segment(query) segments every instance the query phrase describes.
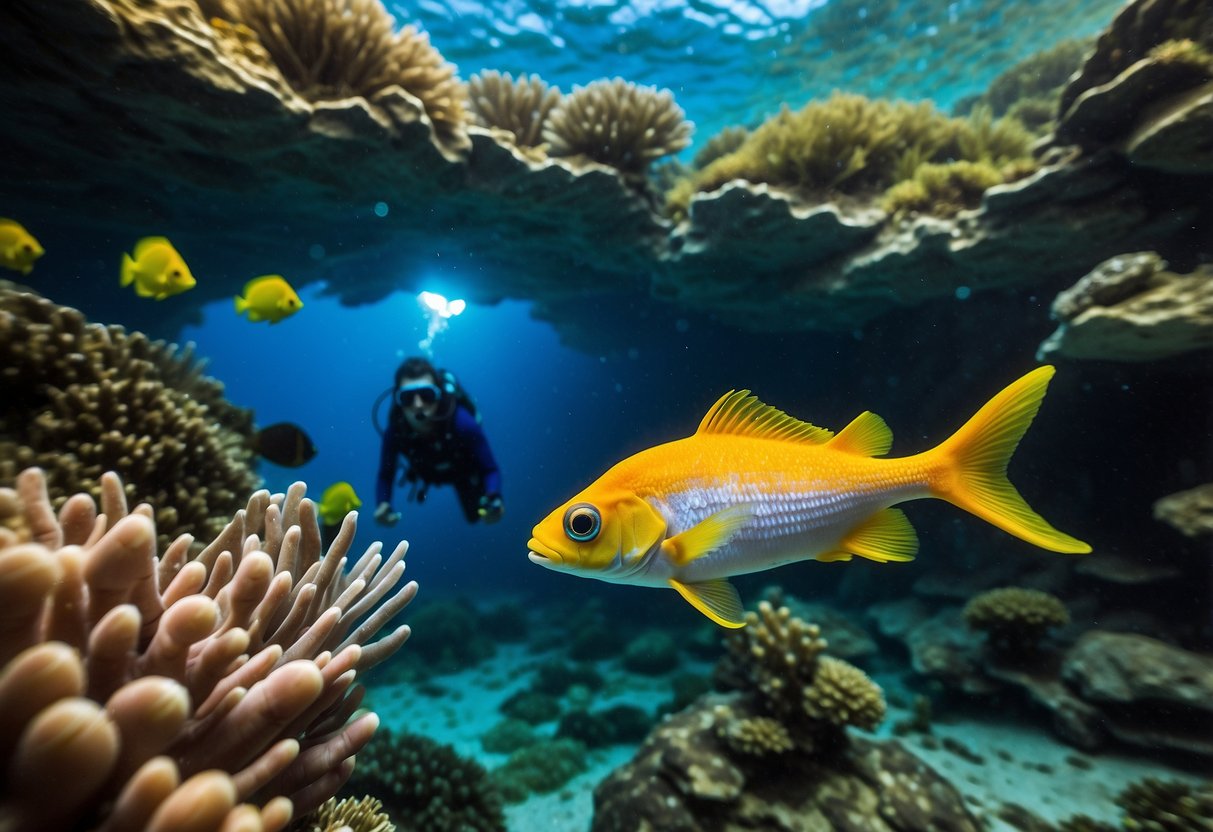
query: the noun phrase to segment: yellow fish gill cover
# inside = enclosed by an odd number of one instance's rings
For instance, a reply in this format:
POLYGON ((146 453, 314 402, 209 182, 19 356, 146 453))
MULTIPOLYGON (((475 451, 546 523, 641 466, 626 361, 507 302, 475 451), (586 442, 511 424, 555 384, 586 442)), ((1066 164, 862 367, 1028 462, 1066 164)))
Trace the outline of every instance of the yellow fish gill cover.
POLYGON ((0 217, 0 266, 28 275, 32 272, 35 262, 46 252, 37 239, 21 224, 14 220, 0 217))
POLYGON ((529 545, 529 559, 545 567, 612 582, 673 588, 698 610, 723 627, 743 627, 742 603, 727 578, 805 560, 846 561, 857 555, 878 562, 912 560, 919 545, 912 524, 896 504, 920 498, 941 498, 1036 546, 1062 553, 1089 553, 1091 546, 1052 527, 1026 503, 1006 477, 1007 463, 1038 410, 1055 368, 1044 366, 1030 372, 997 394, 951 437, 932 450, 906 457, 882 459, 892 445, 892 433, 880 417, 865 411, 838 434, 798 420, 757 400, 745 390, 726 393, 706 414, 694 436, 650 448, 621 461, 535 526, 529 545))

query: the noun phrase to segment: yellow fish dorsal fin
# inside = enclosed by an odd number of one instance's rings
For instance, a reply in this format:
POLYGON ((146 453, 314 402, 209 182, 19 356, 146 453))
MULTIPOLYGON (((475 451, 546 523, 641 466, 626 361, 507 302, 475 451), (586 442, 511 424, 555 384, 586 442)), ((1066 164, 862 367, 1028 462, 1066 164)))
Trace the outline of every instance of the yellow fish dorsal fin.
POLYGON ((662 542, 661 549, 675 566, 681 567, 702 556, 728 543, 741 527, 752 520, 755 514, 754 510, 750 504, 740 504, 726 508, 707 517, 693 526, 662 542))
POLYGON ((719 625, 731 629, 737 629, 745 626, 744 612, 736 589, 725 578, 695 583, 684 583, 671 578, 668 583, 689 603, 697 610, 719 625))
POLYGON ((888 453, 892 445, 893 439, 892 431, 881 417, 869 411, 865 411, 858 416, 827 443, 830 448, 853 454, 867 457, 882 456, 888 453))
POLYGON ((136 244, 134 250, 134 261, 140 261, 150 249, 157 246, 166 246, 172 250, 172 245, 166 237, 160 236, 153 236, 140 239, 136 244))
MULTIPOLYGON (((900 509, 888 508, 878 512, 847 533, 838 547, 841 552, 852 553, 877 562, 904 562, 913 560, 919 545, 915 530, 904 513, 900 509)), ((830 560, 842 560, 842 557, 830 557, 830 560)))
POLYGON ((269 274, 256 277, 247 282, 244 288, 244 293, 246 298, 254 288, 262 284, 275 284, 280 281, 285 281, 280 275, 273 274, 269 274))
POLYGON ((779 410, 760 401, 747 390, 731 391, 720 398, 703 417, 695 434, 726 434, 781 441, 820 444, 827 442, 834 435, 832 431, 798 420, 779 410))

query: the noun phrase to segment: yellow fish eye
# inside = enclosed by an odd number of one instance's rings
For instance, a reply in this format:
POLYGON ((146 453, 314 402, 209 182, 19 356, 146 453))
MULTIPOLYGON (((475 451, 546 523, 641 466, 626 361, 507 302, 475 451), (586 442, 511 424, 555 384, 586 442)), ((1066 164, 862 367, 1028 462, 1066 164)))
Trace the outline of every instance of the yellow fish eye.
POLYGON ((26 254, 32 254, 34 250, 32 245, 28 243, 22 245, 22 251, 26 254))
POLYGON ((578 503, 569 507, 565 513, 563 523, 565 533, 571 539, 578 542, 585 542, 593 540, 598 534, 601 528, 601 516, 599 510, 593 505, 586 503, 578 503))

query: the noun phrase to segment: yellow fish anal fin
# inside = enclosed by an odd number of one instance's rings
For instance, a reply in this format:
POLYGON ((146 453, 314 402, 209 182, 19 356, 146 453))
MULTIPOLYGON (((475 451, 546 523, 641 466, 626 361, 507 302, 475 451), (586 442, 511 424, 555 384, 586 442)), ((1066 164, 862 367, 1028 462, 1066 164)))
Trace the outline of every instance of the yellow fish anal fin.
POLYGON ((918 539, 914 529, 904 512, 893 507, 880 511, 850 531, 839 544, 839 549, 878 562, 903 562, 913 560, 918 548, 918 539))
POLYGON ((697 610, 722 627, 736 629, 746 626, 744 612, 737 591, 727 580, 719 579, 694 583, 685 583, 671 578, 668 583, 689 603, 697 610))
POLYGON ((893 439, 892 431, 881 417, 869 411, 865 411, 858 416, 827 443, 830 448, 845 452, 867 457, 882 456, 888 453, 892 445, 893 439))
POLYGON ((728 392, 718 400, 704 416, 697 430, 696 434, 725 434, 792 442, 819 444, 825 443, 833 436, 833 432, 796 419, 781 411, 760 401, 747 390, 728 392))
POLYGON ((681 567, 702 556, 728 543, 741 527, 752 520, 754 516, 754 510, 750 504, 740 504, 723 509, 709 516, 690 528, 662 542, 661 548, 669 560, 676 566, 681 567))

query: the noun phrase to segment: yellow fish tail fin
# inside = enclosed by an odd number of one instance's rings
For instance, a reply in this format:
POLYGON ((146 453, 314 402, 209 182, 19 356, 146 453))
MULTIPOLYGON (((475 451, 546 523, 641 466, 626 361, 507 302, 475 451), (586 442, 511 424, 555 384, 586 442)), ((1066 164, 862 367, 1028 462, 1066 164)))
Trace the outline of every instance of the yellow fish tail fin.
POLYGON ((1090 545, 1054 528, 1031 508, 1007 478, 1007 467, 1012 455, 1038 411, 1055 368, 1046 365, 1029 372, 996 395, 951 437, 927 455, 938 465, 939 475, 932 477, 932 493, 1017 537, 1044 549, 1064 553, 1086 553, 1092 550, 1090 545))
POLYGON ((136 264, 129 254, 124 253, 123 256, 120 271, 120 286, 125 287, 131 285, 135 280, 136 264))
POLYGON ((234 296, 234 303, 235 311, 237 315, 243 314, 248 307, 248 301, 240 295, 234 296))

